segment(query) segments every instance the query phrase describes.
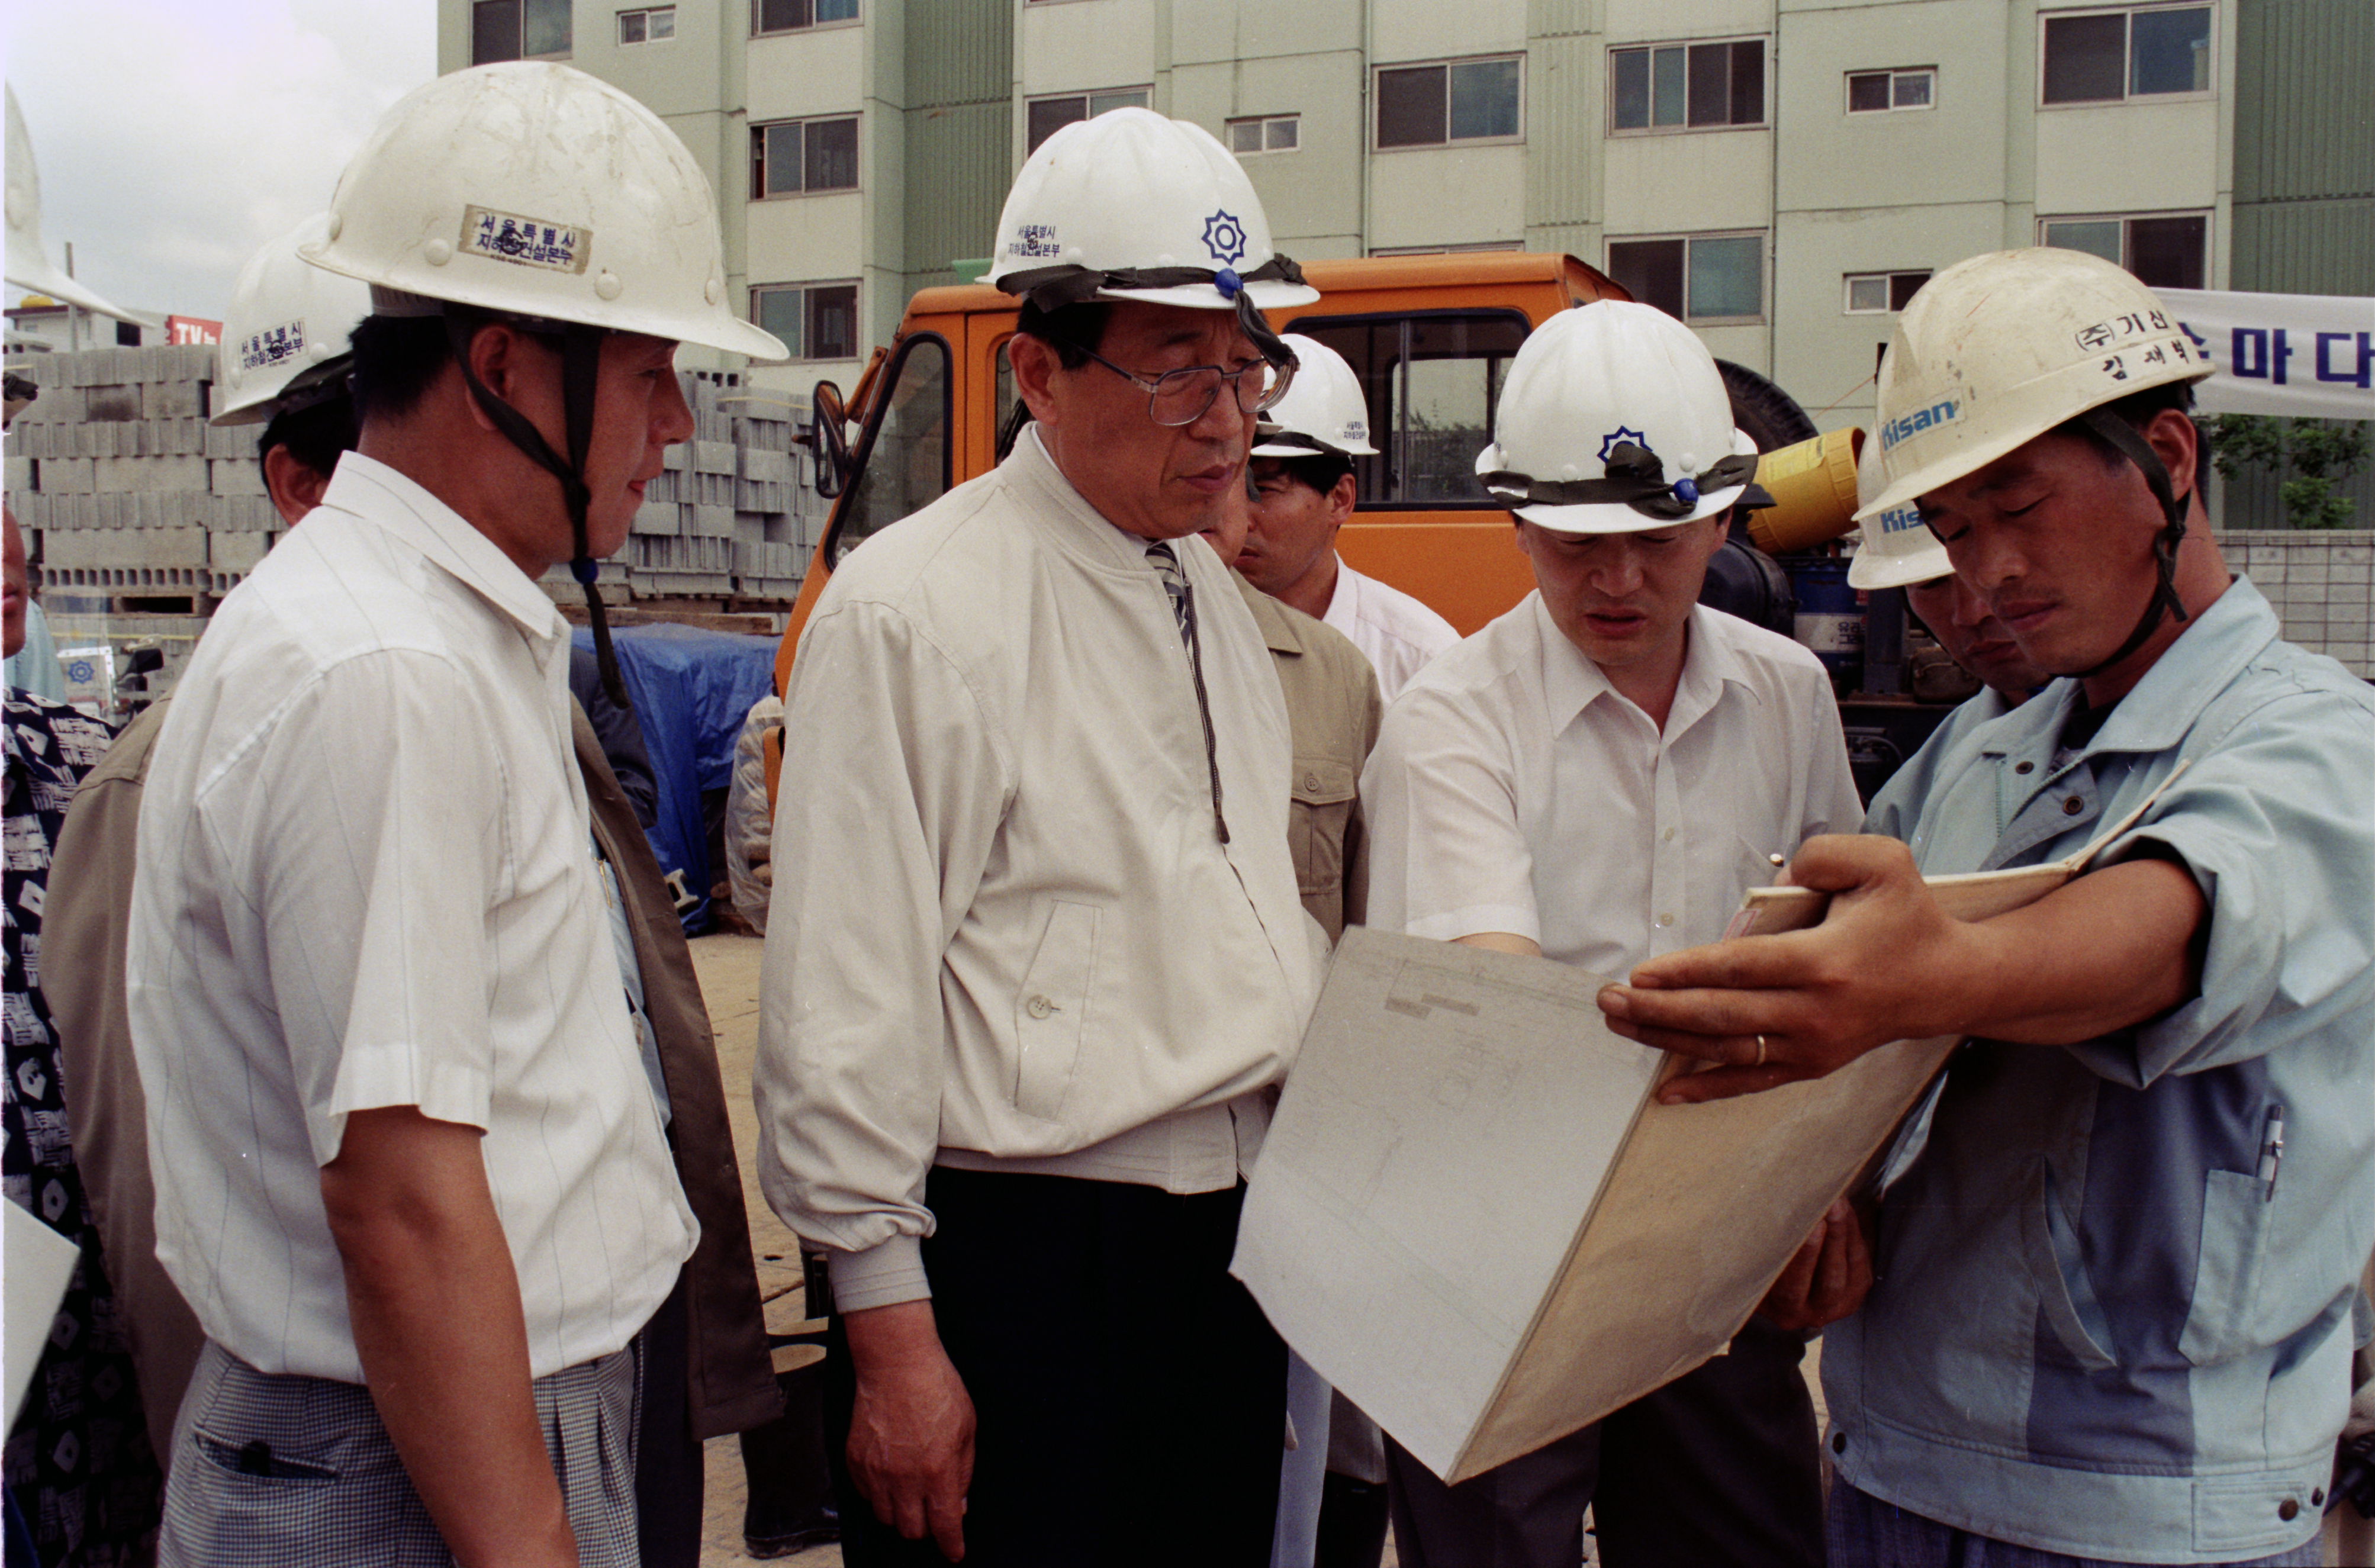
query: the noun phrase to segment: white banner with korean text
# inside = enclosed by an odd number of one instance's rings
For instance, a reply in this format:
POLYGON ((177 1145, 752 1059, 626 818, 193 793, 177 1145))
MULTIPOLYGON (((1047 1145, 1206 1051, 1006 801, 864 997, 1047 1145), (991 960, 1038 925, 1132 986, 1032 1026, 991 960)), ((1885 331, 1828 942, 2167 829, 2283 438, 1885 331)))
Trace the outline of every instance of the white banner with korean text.
POLYGON ((2375 419, 2375 298, 2307 296, 2250 292, 2156 289, 2216 372, 2196 391, 2200 411, 2351 419, 2375 419))

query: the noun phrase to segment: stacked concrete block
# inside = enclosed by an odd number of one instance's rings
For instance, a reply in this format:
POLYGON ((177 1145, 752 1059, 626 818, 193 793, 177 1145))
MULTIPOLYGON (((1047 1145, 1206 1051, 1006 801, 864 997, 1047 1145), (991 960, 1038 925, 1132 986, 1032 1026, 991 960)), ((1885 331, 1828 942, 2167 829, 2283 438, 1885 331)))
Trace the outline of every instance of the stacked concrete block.
MULTIPOLYGON (((271 503, 256 459, 261 425, 209 426, 216 355, 210 347, 156 347, 11 357, 8 368, 34 379, 41 393, 16 421, 8 439, 6 489, 60 607, 94 617, 148 616, 167 607, 198 618, 254 570, 286 525, 271 503)), ((626 549, 599 565, 597 586, 610 602, 681 599, 789 604, 828 511, 795 438, 806 410, 777 394, 750 394, 735 372, 692 371, 679 377, 695 425, 691 439, 668 449, 666 469, 648 486, 626 549)), ((543 584, 558 602, 573 602, 582 592, 562 565, 543 584)))
POLYGON ((2375 530, 2236 530, 2217 536, 2228 568, 2247 575, 2277 610, 2286 640, 2332 656, 2361 678, 2375 678, 2375 636, 2370 635, 2370 621, 2375 621, 2375 530))

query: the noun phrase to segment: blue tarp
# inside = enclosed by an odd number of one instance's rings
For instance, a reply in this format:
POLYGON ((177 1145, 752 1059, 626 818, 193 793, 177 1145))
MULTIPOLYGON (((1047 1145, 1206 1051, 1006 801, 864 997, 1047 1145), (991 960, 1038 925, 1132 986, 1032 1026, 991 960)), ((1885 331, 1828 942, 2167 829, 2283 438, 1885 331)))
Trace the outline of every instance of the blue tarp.
MULTIPOLYGON (((701 794, 728 785, 738 737, 750 707, 772 690, 776 639, 671 625, 614 629, 613 637, 623 680, 644 732, 657 786, 657 819, 647 834, 663 871, 683 869, 685 886, 701 900, 683 918, 688 934, 706 929, 709 917, 708 890, 724 869, 709 866, 701 794)), ((592 632, 581 627, 573 634, 579 647, 592 648, 592 632)))

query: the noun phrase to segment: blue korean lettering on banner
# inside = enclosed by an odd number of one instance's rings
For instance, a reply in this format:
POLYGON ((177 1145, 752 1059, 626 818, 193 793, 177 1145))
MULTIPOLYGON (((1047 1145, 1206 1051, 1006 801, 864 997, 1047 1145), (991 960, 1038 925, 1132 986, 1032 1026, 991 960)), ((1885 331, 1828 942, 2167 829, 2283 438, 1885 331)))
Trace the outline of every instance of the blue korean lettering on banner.
POLYGON ((2375 419, 2375 300, 2360 297, 2322 297, 2207 290, 2158 290, 2159 294, 2204 363, 2215 372, 2197 388, 2198 407, 2204 412, 2357 419, 2375 419))

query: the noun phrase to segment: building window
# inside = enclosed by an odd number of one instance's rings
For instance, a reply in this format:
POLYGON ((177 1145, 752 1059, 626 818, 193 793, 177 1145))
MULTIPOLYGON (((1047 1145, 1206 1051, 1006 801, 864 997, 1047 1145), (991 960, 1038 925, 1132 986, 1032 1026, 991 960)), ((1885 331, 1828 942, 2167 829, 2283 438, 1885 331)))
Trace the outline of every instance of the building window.
POLYGON ((784 342, 791 359, 812 360, 855 360, 858 350, 856 304, 858 287, 854 281, 819 284, 759 286, 751 289, 751 320, 784 342))
POLYGON ((1930 269, 1846 276, 1844 312, 1851 314, 1885 313, 1903 310, 1917 291, 1932 276, 1930 269))
POLYGON ((2050 16, 2044 18, 2041 101, 2048 105, 2116 102, 2137 97, 2209 92, 2213 85, 2210 59, 2212 8, 2205 5, 2180 7, 2050 16))
POLYGON ((1027 106, 1027 150, 1034 150, 1062 126, 1126 107, 1149 107, 1152 88, 1142 87, 1032 100, 1027 106))
POLYGON ((1232 152, 1240 155, 1266 152, 1291 151, 1299 149, 1299 115, 1237 118, 1227 122, 1227 141, 1232 152))
POLYGON ((1452 142, 1518 139, 1522 124, 1522 57, 1502 57, 1380 69, 1377 74, 1377 146, 1381 148, 1441 145, 1452 142))
POLYGON ((676 6, 669 6, 621 11, 617 14, 619 41, 622 46, 670 41, 675 37, 676 6))
POLYGON ((752 33, 760 35, 799 30, 824 24, 856 21, 858 18, 858 0, 753 0, 752 33))
POLYGON ((1608 273, 1639 301, 1695 324, 1751 321, 1762 318, 1763 234, 1750 233, 1610 242, 1608 273))
POLYGON ((770 123, 751 126, 751 199, 858 188, 857 116, 770 123))
POLYGON ((2198 289, 2205 287, 2208 215, 2194 214, 2047 218, 2039 224, 2043 244, 2093 253, 2120 265, 2151 288, 2198 289))
POLYGON ((571 0, 476 0, 472 7, 472 64, 481 65, 523 59, 565 57, 571 53, 573 41, 571 0))
POLYGON ((1612 126, 1616 131, 1656 131, 1763 124, 1765 121, 1765 40, 1747 40, 1610 50, 1612 126))
POLYGON ((1936 68, 1923 67, 1848 73, 1847 77, 1847 111, 1849 114, 1881 112, 1901 110, 1927 110, 1934 107, 1936 68))

